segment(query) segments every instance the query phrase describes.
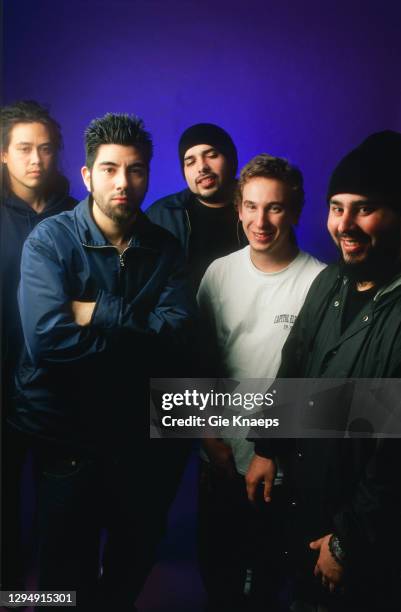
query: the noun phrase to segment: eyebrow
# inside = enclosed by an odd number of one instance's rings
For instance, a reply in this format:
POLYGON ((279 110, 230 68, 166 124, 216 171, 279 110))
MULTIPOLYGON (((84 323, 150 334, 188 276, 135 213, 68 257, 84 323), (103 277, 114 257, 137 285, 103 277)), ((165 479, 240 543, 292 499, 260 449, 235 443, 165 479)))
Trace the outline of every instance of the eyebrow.
MULTIPOLYGON (((16 146, 25 145, 31 145, 34 143, 30 142, 21 141, 16 143, 16 146)), ((46 142, 42 143, 38 146, 47 146, 52 144, 51 141, 46 142)))
MULTIPOLYGON (((211 147, 207 149, 203 151, 202 151, 200 155, 205 155, 211 152, 218 152, 218 151, 215 147, 211 147)), ((194 155, 184 156, 184 162, 195 158, 196 156, 194 155)))
MULTIPOLYGON (((277 205, 282 206, 286 203, 285 202, 274 201, 265 203, 267 206, 277 205)), ((251 200, 245 200, 244 199, 243 204, 248 204, 257 205, 257 202, 255 202, 251 200)))
MULTIPOLYGON (((106 166, 119 167, 119 164, 116 163, 111 161, 101 161, 103 162, 99 162, 99 166, 106 166)), ((141 167, 145 168, 146 166, 144 162, 136 161, 138 162, 134 162, 128 166, 129 168, 136 167, 141 167)))
MULTIPOLYGON (((365 199, 363 200, 355 200, 350 203, 352 205, 362 205, 360 204, 370 205, 377 204, 377 201, 376 201, 372 199, 365 199)), ((330 199, 329 204, 344 206, 345 205, 341 202, 335 199, 330 199)))

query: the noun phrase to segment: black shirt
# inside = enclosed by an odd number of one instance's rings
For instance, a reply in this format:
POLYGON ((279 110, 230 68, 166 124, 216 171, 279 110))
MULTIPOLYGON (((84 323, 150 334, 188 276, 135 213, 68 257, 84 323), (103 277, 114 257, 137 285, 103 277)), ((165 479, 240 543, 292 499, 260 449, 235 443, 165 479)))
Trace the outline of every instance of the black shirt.
POLYGON ((243 237, 243 232, 238 220, 238 216, 232 204, 223 207, 215 208, 204 205, 195 198, 191 198, 188 208, 190 226, 189 249, 188 258, 191 279, 197 289, 204 274, 209 265, 216 259, 238 250, 243 242, 239 236, 243 237))

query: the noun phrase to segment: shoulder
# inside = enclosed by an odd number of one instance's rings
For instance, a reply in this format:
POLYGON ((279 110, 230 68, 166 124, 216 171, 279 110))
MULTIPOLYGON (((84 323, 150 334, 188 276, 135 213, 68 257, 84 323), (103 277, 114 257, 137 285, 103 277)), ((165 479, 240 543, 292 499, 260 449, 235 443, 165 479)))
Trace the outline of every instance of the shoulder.
POLYGON ((171 194, 157 200, 148 207, 145 212, 150 218, 154 215, 162 214, 165 210, 174 208, 176 207, 181 208, 185 208, 188 204, 191 194, 190 189, 185 189, 181 191, 173 194, 171 194))
POLYGON ((140 241, 143 246, 147 246, 163 251, 169 251, 177 254, 182 252, 181 246, 178 240, 171 232, 147 217, 146 214, 142 214, 141 217, 140 241))
POLYGON ((68 210, 47 218, 39 222, 29 235, 25 243, 24 250, 35 249, 47 247, 52 250, 56 250, 58 253, 62 253, 68 247, 69 249, 71 245, 80 241, 76 229, 76 216, 81 204, 77 204, 72 210, 68 210))
POLYGON ((207 269, 202 280, 203 287, 219 287, 219 292, 221 292, 227 281, 237 274, 242 267, 244 261, 247 256, 248 246, 225 256, 214 260, 207 269))

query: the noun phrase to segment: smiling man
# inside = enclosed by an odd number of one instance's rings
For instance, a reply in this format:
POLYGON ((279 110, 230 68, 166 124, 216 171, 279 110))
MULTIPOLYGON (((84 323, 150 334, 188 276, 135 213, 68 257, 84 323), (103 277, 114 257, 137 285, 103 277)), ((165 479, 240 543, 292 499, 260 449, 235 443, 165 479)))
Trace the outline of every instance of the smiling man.
MULTIPOLYGON (((241 170, 238 186, 238 212, 249 245, 241 250, 214 261, 207 270, 199 288, 198 301, 206 330, 204 336, 213 338, 217 355, 213 360, 217 369, 215 374, 238 380, 252 378, 275 378, 280 362, 281 350, 302 305, 311 283, 324 266, 311 256, 298 249, 294 228, 299 219, 304 201, 303 181, 301 172, 284 159, 263 154, 255 157, 241 170)), ((210 439, 204 442, 200 497, 200 556, 202 573, 209 598, 209 612, 241 612, 248 609, 243 595, 247 570, 252 572, 251 592, 252 610, 270 609, 262 594, 268 592, 266 576, 267 553, 261 541, 261 532, 265 533, 264 517, 248 504, 244 477, 253 456, 254 444, 244 439, 222 440, 210 439)), ((270 537, 268 545, 271 551, 273 547, 270 537)))
POLYGON ((192 282, 196 290, 205 271, 211 262, 240 248, 246 242, 243 235, 233 203, 238 161, 236 148, 229 134, 219 126, 207 123, 201 123, 189 127, 182 135, 179 142, 179 159, 188 188, 178 193, 162 198, 149 207, 146 212, 151 220, 172 232, 179 240, 186 253, 192 282))
POLYGON ((139 209, 148 187, 152 142, 140 119, 126 115, 109 114, 92 122, 86 130, 86 163, 81 174, 90 194, 74 211, 43 222, 30 236, 23 250, 19 302, 26 347, 24 358, 18 374, 17 412, 11 423, 31 437, 41 466, 39 501, 39 590, 77 590, 77 610, 131 610, 152 563, 155 547, 161 535, 178 476, 171 462, 174 449, 149 442, 148 385, 150 374, 170 375, 180 355, 185 359, 186 340, 194 310, 183 271, 183 259, 178 241, 163 229, 151 223, 139 209), (100 529, 108 530, 99 576, 100 529), (159 478, 161 461, 164 469, 163 479, 159 478))
MULTIPOLYGON (((14 388, 14 375, 23 341, 17 298, 17 289, 20 277, 20 263, 23 244, 31 230, 42 220, 56 214, 73 208, 76 202, 69 194, 69 183, 58 170, 58 157, 63 143, 59 124, 52 118, 47 110, 34 101, 20 101, 0 109, 1 133, 1 176, 0 235, 1 301, 2 415, 3 421, 13 408, 14 388)), ((3 589, 23 589, 24 560, 28 555, 20 549, 21 526, 19 522, 21 514, 20 499, 21 476, 26 455, 26 448, 22 437, 14 435, 2 422, 2 518, 1 541, 2 546, 1 581, 3 589)))
MULTIPOLYGON (((274 459, 276 455, 285 464, 286 511, 282 513, 282 554, 277 556, 277 566, 281 566, 290 610, 342 612, 397 612, 400 604, 400 543, 401 489, 399 483, 399 468, 401 461, 401 445, 399 440, 354 437, 347 439, 300 439, 287 442, 262 440, 256 443, 256 454, 247 473, 248 495, 254 501, 258 483, 264 481, 264 497, 274 505, 275 495, 271 488, 276 468, 274 459)), ((401 134, 387 131, 374 134, 343 158, 334 171, 328 187, 328 229, 340 252, 340 264, 329 266, 314 282, 282 352, 282 362, 277 375, 286 378, 398 378, 401 374, 401 184, 399 179, 401 163, 401 134)))

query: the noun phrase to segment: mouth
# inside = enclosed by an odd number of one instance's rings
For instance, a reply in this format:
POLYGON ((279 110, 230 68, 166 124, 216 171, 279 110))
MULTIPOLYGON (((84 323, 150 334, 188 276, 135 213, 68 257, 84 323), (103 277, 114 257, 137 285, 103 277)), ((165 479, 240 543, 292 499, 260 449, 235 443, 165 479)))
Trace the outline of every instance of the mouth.
POLYGON ((201 177, 196 180, 196 185, 200 185, 204 188, 210 188, 215 186, 216 184, 216 179, 217 179, 216 175, 208 175, 201 177))
POLYGON ((359 254, 365 251, 367 245, 367 241, 360 238, 349 236, 340 236, 339 240, 342 251, 346 254, 355 255, 359 254))
POLYGON ((34 170, 36 171, 32 171, 28 172, 28 175, 31 176, 38 177, 36 176, 41 176, 43 174, 42 171, 38 170, 34 170))
POLYGON ((254 238, 256 242, 258 242, 262 244, 266 244, 272 241, 275 235, 275 232, 257 232, 253 231, 252 233, 254 238))
POLYGON ((112 198, 112 201, 119 203, 125 204, 123 203, 128 203, 128 198, 126 197, 120 196, 122 197, 118 197, 112 198))

